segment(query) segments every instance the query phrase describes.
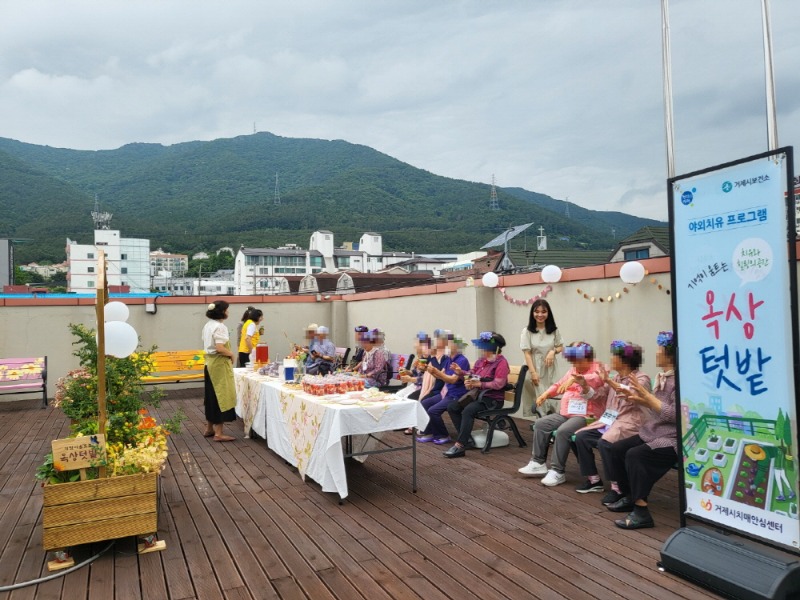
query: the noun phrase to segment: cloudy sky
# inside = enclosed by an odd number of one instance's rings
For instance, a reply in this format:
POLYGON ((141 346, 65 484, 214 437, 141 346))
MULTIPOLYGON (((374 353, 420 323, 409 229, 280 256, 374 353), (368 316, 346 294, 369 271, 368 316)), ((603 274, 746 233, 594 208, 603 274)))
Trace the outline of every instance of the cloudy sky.
MULTIPOLYGON (((345 140, 366 145, 438 175, 489 183, 494 173, 499 186, 519 186, 589 207, 665 219, 667 212, 659 0, 193 0, 80 1, 3 0, 0 4, 0 136, 30 143, 78 149, 113 149, 130 142, 177 143, 268 131, 282 136, 345 140)), ((676 171, 680 174, 767 150, 760 0, 670 0, 676 171)), ((800 1, 771 0, 780 145, 800 144, 800 1)))

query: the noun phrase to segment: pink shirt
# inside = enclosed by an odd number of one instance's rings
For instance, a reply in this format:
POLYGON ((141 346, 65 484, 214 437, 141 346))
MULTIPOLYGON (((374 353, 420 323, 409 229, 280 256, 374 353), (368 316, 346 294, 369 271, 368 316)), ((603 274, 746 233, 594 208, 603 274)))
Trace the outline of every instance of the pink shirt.
POLYGON ((560 407, 560 414, 565 417, 580 416, 599 418, 605 410, 607 391, 607 387, 599 373, 600 363, 593 361, 587 371, 580 373, 573 367, 558 381, 547 390, 547 397, 556 397, 559 386, 570 379, 572 375, 577 373, 583 375, 589 390, 589 394, 584 394, 581 384, 573 383, 562 395, 560 407), (570 414, 569 406, 571 400, 580 400, 588 402, 586 414, 570 414))

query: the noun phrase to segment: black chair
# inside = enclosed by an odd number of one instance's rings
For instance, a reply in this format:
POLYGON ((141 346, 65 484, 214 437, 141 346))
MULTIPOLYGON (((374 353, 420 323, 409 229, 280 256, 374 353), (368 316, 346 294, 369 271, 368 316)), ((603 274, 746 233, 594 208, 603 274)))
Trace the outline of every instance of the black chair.
POLYGON ((399 373, 400 369, 408 369, 413 362, 414 358, 414 354, 400 354, 390 353, 390 361, 387 366, 387 369, 390 369, 386 386, 380 386, 379 391, 392 393, 400 390, 407 385, 399 381, 399 373), (392 383, 393 380, 397 383, 392 383))
MULTIPOLYGON (((495 430, 510 430, 516 438, 520 447, 526 447, 526 443, 523 439, 514 420, 511 415, 520 410, 525 379, 528 371, 527 364, 520 367, 512 366, 509 375, 506 390, 506 402, 512 401, 512 406, 484 410, 477 413, 475 418, 486 422, 488 426, 485 444, 481 451, 486 454, 490 451, 493 437, 495 430)), ((479 396, 480 400, 488 390, 483 390, 479 396)))
POLYGON ((335 361, 334 370, 340 368, 344 368, 347 366, 347 362, 351 349, 350 347, 345 348, 343 347, 336 347, 335 357, 335 361))

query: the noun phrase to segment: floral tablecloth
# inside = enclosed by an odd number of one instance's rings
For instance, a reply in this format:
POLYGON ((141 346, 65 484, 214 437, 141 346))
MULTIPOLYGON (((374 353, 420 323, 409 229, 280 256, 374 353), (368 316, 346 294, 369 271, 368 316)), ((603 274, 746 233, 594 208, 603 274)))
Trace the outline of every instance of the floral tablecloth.
POLYGON ((286 387, 281 381, 257 376, 253 371, 238 369, 234 371, 237 384, 237 414, 243 418, 247 414, 253 414, 252 430, 260 436, 266 438, 268 447, 298 469, 302 477, 309 477, 319 483, 325 492, 336 492, 344 499, 348 494, 344 455, 341 441, 343 436, 360 435, 411 427, 425 428, 429 418, 418 401, 393 398, 386 402, 362 402, 346 405, 330 402, 328 398, 314 396, 286 387), (253 392, 252 385, 239 381, 249 379, 257 384, 258 393, 253 392), (257 406, 253 409, 252 404, 255 398, 257 406))

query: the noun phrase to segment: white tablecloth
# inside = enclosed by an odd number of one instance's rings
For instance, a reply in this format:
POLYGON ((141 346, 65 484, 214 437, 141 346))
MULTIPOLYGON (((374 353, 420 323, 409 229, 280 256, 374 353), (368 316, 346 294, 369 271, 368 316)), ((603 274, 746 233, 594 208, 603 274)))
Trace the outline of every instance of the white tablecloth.
POLYGON ((245 433, 250 429, 267 440, 268 447, 298 469, 302 477, 308 476, 319 483, 325 492, 336 492, 344 499, 348 494, 344 455, 341 441, 343 436, 375 433, 409 427, 424 429, 430 419, 418 401, 394 399, 384 403, 363 402, 355 405, 343 405, 326 402, 325 397, 318 397, 287 388, 280 381, 268 378, 246 369, 236 369, 237 413, 245 422, 245 433))

